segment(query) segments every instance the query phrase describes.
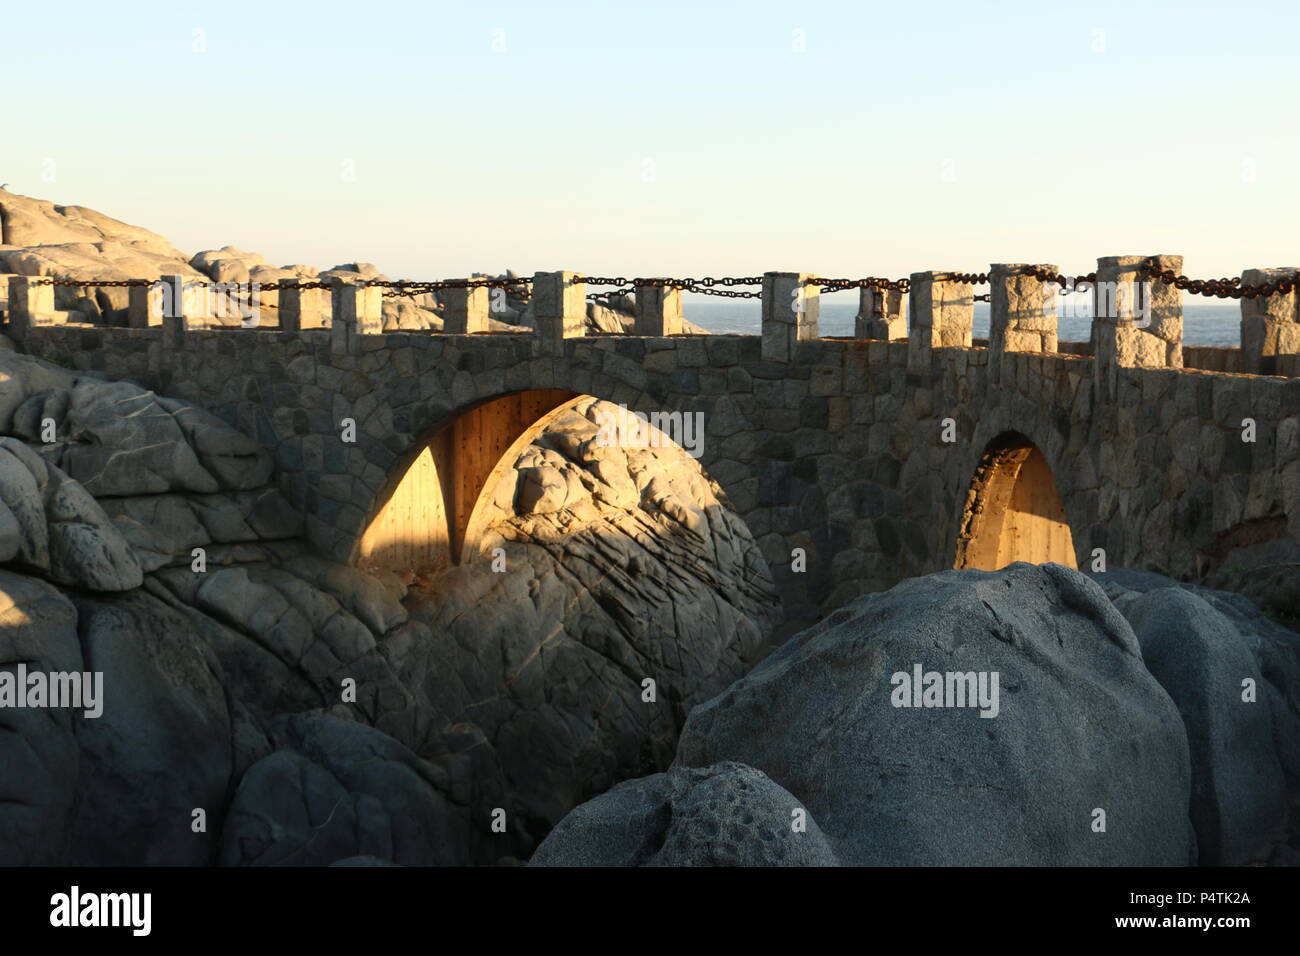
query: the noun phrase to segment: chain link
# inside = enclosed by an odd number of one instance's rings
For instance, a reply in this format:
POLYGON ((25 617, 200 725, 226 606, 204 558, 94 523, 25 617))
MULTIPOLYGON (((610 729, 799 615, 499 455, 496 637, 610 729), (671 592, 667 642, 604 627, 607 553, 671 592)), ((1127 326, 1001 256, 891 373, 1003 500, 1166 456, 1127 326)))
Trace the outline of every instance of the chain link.
MULTIPOLYGON (((762 285, 762 277, 634 278, 578 275, 573 282, 615 288, 588 294, 587 299, 606 302, 636 293, 638 288, 672 288, 697 294, 735 298, 761 298, 761 291, 740 290, 735 287, 762 285)), ((1240 278, 1195 280, 1169 269, 1160 269, 1154 258, 1147 258, 1138 268, 1144 278, 1157 280, 1193 294, 1232 299, 1252 299, 1279 294, 1287 294, 1300 287, 1300 272, 1259 285, 1242 285, 1240 278)), ((487 288, 507 290, 512 296, 526 300, 531 296, 531 277, 430 280, 360 280, 359 286, 385 289, 384 297, 411 296, 453 289, 487 288)), ((816 277, 808 281, 824 293, 869 288, 879 291, 910 292, 910 279, 891 280, 878 277, 843 279, 816 277)), ((87 280, 39 278, 32 285, 72 288, 150 287, 163 280, 140 279, 114 280, 87 280)), ((1028 274, 1044 282, 1060 285, 1062 294, 1086 291, 1097 283, 1096 272, 1072 277, 1037 267, 1029 267, 1028 274)), ((341 280, 328 278, 313 280, 275 280, 263 283, 224 283, 241 289, 255 285, 262 291, 333 289, 341 280)), ((990 281, 987 273, 950 273, 947 281, 981 285, 990 281)), ((208 286, 221 283, 187 280, 186 286, 208 286)), ((989 301, 989 294, 975 296, 976 301, 989 301)))
POLYGON ((385 297, 411 296, 453 289, 470 289, 475 288, 504 289, 525 300, 529 298, 530 293, 526 286, 533 280, 525 278, 477 278, 428 281, 398 280, 368 280, 361 282, 363 286, 384 288, 388 290, 384 293, 385 297))
POLYGON ((903 293, 909 292, 910 286, 910 279, 889 280, 877 277, 868 277, 860 279, 834 279, 820 278, 813 280, 819 287, 821 293, 831 293, 856 288, 870 288, 880 291, 897 291, 903 293))
POLYGON ((1139 266, 1139 271, 1144 277, 1157 280, 1193 294, 1223 298, 1252 300, 1277 294, 1288 294, 1300 285, 1300 273, 1294 273, 1288 278, 1280 278, 1270 282, 1243 286, 1239 277, 1204 280, 1194 280, 1171 269, 1161 270, 1153 258, 1148 258, 1139 266))
POLYGON ((588 294, 587 298, 593 300, 605 300, 618 295, 633 294, 638 287, 669 288, 705 295, 734 298, 761 298, 761 292, 741 291, 729 287, 749 285, 761 285, 762 277, 648 278, 577 276, 574 282, 589 285, 610 285, 618 287, 615 291, 588 294), (729 288, 716 288, 721 286, 729 288))
POLYGON ((1096 272, 1071 278, 1059 273, 1033 266, 1028 269, 1029 273, 1043 282, 1056 284, 1061 287, 1060 294, 1089 291, 1096 283, 1096 272), (1081 289, 1079 285, 1086 285, 1087 289, 1081 289))
POLYGON ((75 288, 132 287, 148 287, 158 280, 133 279, 127 280, 80 280, 45 278, 30 283, 36 286, 49 286, 75 288))

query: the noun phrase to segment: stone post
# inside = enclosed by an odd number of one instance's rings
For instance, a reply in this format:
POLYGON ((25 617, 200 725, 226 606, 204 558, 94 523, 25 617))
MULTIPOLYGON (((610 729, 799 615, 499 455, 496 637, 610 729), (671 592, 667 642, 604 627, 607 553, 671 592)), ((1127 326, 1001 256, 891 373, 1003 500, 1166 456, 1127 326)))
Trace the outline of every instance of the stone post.
POLYGON ((21 335, 31 328, 42 325, 61 324, 54 310, 54 288, 49 277, 15 275, 9 279, 7 319, 11 330, 17 335, 21 335))
POLYGON ((863 339, 886 340, 905 338, 908 333, 907 324, 908 294, 894 289, 880 290, 863 286, 860 290, 860 307, 855 319, 855 338, 863 339))
MULTIPOLYGON (((300 331, 306 329, 320 329, 326 327, 324 316, 324 290, 320 288, 283 288, 278 292, 279 322, 281 331, 300 331)), ((315 280, 288 280, 302 282, 315 280)))
POLYGON ((382 288, 367 286, 364 281, 354 282, 336 277, 332 287, 332 326, 331 347, 334 352, 343 353, 356 351, 355 339, 359 336, 383 334, 382 304, 382 288))
POLYGON ((533 280, 532 299, 537 332, 543 351, 558 352, 562 350, 564 339, 586 336, 586 299, 585 284, 576 280, 576 273, 561 271, 557 272, 536 273, 533 280))
POLYGON ((1031 270, 1043 270, 1056 275, 1059 271, 1056 265, 994 264, 990 266, 990 368, 1000 368, 1000 356, 1006 352, 1056 352, 1058 343, 1058 322, 1056 312, 1059 295, 1056 287, 1036 277, 1031 270))
POLYGON ((813 340, 819 337, 819 288, 810 274, 787 272, 766 272, 762 281, 761 358, 768 361, 787 362, 793 360, 796 342, 813 340))
POLYGON ((908 358, 909 368, 927 368, 931 366, 933 349, 941 347, 971 348, 972 344, 973 316, 973 291, 970 283, 955 280, 952 272, 930 271, 910 274, 909 312, 910 320, 908 358))
POLYGON ((657 337, 680 334, 684 329, 681 302, 681 292, 679 288, 663 286, 637 285, 635 295, 635 334, 639 336, 653 336, 657 337))
POLYGON ((489 331, 489 301, 490 289, 484 286, 477 287, 445 289, 441 291, 440 298, 443 305, 444 332, 448 334, 469 334, 489 331))
POLYGON ((1292 291, 1251 299, 1241 299, 1241 340, 1243 372, 1266 375, 1295 375, 1300 361, 1300 279, 1295 268, 1246 269, 1241 276, 1242 285, 1254 285, 1270 283, 1280 279, 1292 279, 1292 291))
POLYGON ((161 315, 157 324, 161 326, 162 332, 161 344, 164 349, 180 348, 183 344, 183 335, 190 328, 204 328, 208 324, 203 318, 195 316, 195 293, 197 286, 186 287, 186 277, 178 274, 161 275, 156 285, 150 289, 157 288, 161 309, 161 315))
POLYGON ((127 323, 129 328, 145 328, 162 325, 162 318, 170 300, 166 297, 170 295, 159 280, 145 286, 131 286, 128 290, 128 310, 127 323))
POLYGON ((1182 368, 1183 311, 1181 290, 1159 280, 1148 280, 1139 273, 1140 265, 1150 257, 1159 268, 1182 272, 1182 256, 1161 255, 1157 256, 1120 256, 1099 258, 1094 291, 1094 321, 1093 337, 1098 371, 1107 367, 1182 368))

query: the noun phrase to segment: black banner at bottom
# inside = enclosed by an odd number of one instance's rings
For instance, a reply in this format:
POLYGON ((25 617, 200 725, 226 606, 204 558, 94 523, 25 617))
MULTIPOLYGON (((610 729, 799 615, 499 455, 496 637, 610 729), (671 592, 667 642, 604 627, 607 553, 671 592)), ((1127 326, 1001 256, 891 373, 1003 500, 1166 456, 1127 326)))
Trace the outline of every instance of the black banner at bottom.
POLYGON ((78 933, 80 942, 150 938, 170 941, 241 942, 258 939, 272 926, 302 942, 375 941, 375 932, 414 933, 470 920, 508 932, 546 932, 555 943, 560 920, 589 940, 592 928, 652 933, 686 919, 703 930, 712 925, 743 936, 748 922, 761 933, 777 930, 781 922, 817 919, 819 933, 843 920, 865 939, 923 935, 928 943, 949 938, 973 942, 990 931, 998 938, 1040 938, 1045 929, 1069 938, 1157 934, 1183 938, 1194 933, 1227 943, 1241 933, 1291 931, 1299 886, 1296 869, 1013 869, 1009 868, 770 870, 581 870, 509 868, 449 869, 343 867, 323 869, 0 869, 6 936, 10 943, 31 935, 78 933))

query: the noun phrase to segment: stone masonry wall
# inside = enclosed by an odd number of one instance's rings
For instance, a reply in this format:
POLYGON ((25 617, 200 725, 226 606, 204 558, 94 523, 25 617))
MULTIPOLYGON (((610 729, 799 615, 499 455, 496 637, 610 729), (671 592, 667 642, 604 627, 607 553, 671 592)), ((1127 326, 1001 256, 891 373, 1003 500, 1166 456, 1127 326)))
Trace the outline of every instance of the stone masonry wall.
POLYGON ((513 390, 563 388, 624 404, 634 411, 703 411, 707 427, 701 462, 751 529, 770 564, 791 623, 810 622, 860 593, 887 588, 903 578, 951 567, 967 489, 988 442, 1008 430, 1023 434, 1044 452, 1055 474, 1082 567, 1103 547, 1108 565, 1143 567, 1186 579, 1203 579, 1223 558, 1225 543, 1261 524, 1300 542, 1300 380, 1165 369, 1113 368, 1100 391, 1094 359, 1053 353, 1004 352, 993 382, 985 348, 936 347, 910 359, 908 342, 817 339, 793 342, 790 361, 764 360, 758 336, 585 337, 546 345, 533 335, 353 335, 345 341, 329 331, 173 331, 50 326, 27 331, 26 350, 77 369, 94 370, 204 405, 275 451, 281 491, 307 514, 309 536, 332 557, 347 561, 392 470, 421 439, 480 402, 513 390), (806 549, 807 571, 791 570, 793 548, 806 549), (356 421, 356 442, 341 441, 341 422, 356 421), (1254 419, 1255 442, 1241 441, 1243 419, 1254 419), (944 421, 955 424, 955 442, 943 441, 944 421))

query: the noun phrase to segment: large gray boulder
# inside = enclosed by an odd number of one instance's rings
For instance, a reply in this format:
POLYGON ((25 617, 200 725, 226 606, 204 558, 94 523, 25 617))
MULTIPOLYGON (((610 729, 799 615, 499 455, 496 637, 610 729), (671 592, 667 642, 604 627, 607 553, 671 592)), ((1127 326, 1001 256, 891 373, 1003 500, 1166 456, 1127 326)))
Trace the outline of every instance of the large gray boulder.
MULTIPOLYGON (((0 866, 63 864, 71 839, 74 805, 78 795, 79 757, 76 735, 77 725, 83 722, 84 711, 54 707, 26 708, 0 707, 0 846, 0 866)), ((48 583, 0 569, 0 671, 15 675, 20 661, 30 672, 82 672, 84 668, 77 632, 77 613, 71 602, 48 583)))
POLYGON ((49 466, 45 496, 49 548, 49 576, 57 583, 81 587, 95 591, 123 591, 138 587, 142 581, 142 570, 131 548, 91 495, 78 483, 62 473, 57 467, 49 466))
MULTIPOLYGON (((52 417, 57 426, 57 441, 43 445, 41 450, 46 459, 65 470, 95 496, 114 496, 165 493, 172 490, 209 493, 221 490, 217 480, 202 465, 174 417, 153 394, 127 382, 106 383, 92 379, 79 379, 67 397, 64 414, 52 417)), ((40 442, 39 422, 50 413, 49 402, 28 414, 26 410, 46 396, 35 396, 15 413, 15 430, 28 441, 40 442)))
POLYGON ((138 590, 128 595, 77 599, 86 669, 104 673, 105 698, 102 716, 82 722, 77 732, 82 762, 73 862, 88 864, 136 865, 141 864, 202 865, 214 862, 216 829, 231 786, 231 725, 221 670, 211 650, 191 636, 182 616, 159 600, 138 590), (202 809, 206 817, 206 829, 196 831, 194 811, 202 809))
POLYGON ((239 783, 221 838, 221 862, 228 865, 326 865, 346 857, 373 856, 404 865, 448 865, 467 862, 473 855, 468 811, 445 798, 438 768, 380 732, 362 724, 322 713, 286 717, 275 723, 279 749, 252 766, 239 783))
POLYGON ((825 836, 800 802, 760 771, 741 764, 729 762, 701 769, 676 767, 667 772, 623 783, 570 812, 543 842, 529 863, 533 866, 831 866, 839 864, 825 836))
POLYGON ((1187 816, 1191 776, 1186 737, 1176 705, 1144 666, 1133 630, 1096 585, 1077 572, 1060 566, 1015 564, 998 572, 954 571, 908 580, 887 592, 866 596, 793 638, 726 691, 692 711, 679 744, 678 765, 703 767, 729 760, 756 766, 806 806, 844 863, 922 865, 1187 865, 1195 860, 1195 839, 1187 816), (992 708, 895 706, 918 664, 923 672, 980 673, 1000 675, 995 718, 992 708))
POLYGON ((464 562, 424 581, 407 602, 414 620, 428 627, 429 640, 392 647, 391 657, 413 689, 456 720, 482 728, 513 792, 514 816, 536 840, 574 806, 628 778, 669 766, 687 712, 744 673, 779 617, 778 597, 758 545, 696 461, 678 447, 625 448, 599 440, 600 416, 619 409, 590 398, 558 413, 546 430, 526 446, 484 503, 484 549, 502 548, 505 571, 495 572, 492 559, 464 562))
POLYGON ((1197 829, 1201 862, 1214 865, 1241 864, 1257 858, 1277 837, 1286 820, 1288 790, 1300 786, 1300 635, 1271 621, 1244 596, 1180 582, 1152 572, 1118 569, 1092 575, 1134 627, 1147 665, 1178 705, 1190 739, 1193 779, 1191 817, 1197 829), (1242 685, 1248 680, 1254 693, 1242 685))
POLYGON ((94 498, 80 484, 44 460, 23 443, 11 437, 0 437, 0 560, 46 574, 53 582, 96 591, 123 591, 140 586, 143 571, 131 547, 94 498))
MULTIPOLYGON (((0 272, 85 280, 117 280, 178 274, 197 279, 201 275, 187 264, 185 255, 170 245, 165 238, 146 229, 125 223, 85 207, 60 205, 0 189, 0 272)), ((128 289, 122 287, 89 289, 55 288, 56 308, 76 309, 93 322, 127 306, 128 289)))
POLYGON ((1121 607, 1138 637, 1146 665, 1177 705, 1187 731, 1192 767, 1191 819, 1196 829, 1202 865, 1233 865, 1248 862, 1279 837, 1287 816, 1286 782, 1272 737, 1269 702, 1258 698, 1264 678, 1238 630, 1206 602, 1180 587, 1150 591, 1121 607))

